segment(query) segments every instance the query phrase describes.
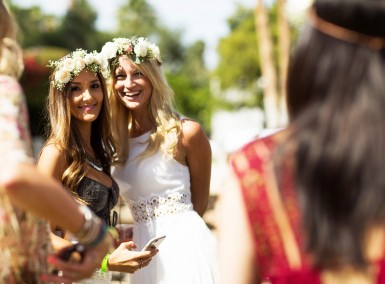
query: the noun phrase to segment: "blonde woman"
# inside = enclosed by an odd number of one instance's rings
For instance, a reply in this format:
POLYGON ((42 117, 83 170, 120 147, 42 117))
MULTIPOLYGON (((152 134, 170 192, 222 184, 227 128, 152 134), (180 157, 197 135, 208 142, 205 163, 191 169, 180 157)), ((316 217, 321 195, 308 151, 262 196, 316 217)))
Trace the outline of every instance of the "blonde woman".
POLYGON ((204 284, 217 283, 216 245, 213 236, 201 217, 204 213, 208 204, 211 164, 211 149, 208 139, 199 123, 191 119, 183 117, 173 109, 173 91, 169 86, 162 71, 159 48, 144 38, 118 38, 106 43, 101 52, 109 59, 112 79, 112 93, 111 98, 113 119, 112 124, 115 136, 120 139, 117 148, 117 161, 113 173, 121 187, 121 196, 129 205, 134 218, 134 240, 141 249, 150 238, 166 235, 166 237, 159 248, 159 252, 148 267, 132 275, 132 283, 204 284))

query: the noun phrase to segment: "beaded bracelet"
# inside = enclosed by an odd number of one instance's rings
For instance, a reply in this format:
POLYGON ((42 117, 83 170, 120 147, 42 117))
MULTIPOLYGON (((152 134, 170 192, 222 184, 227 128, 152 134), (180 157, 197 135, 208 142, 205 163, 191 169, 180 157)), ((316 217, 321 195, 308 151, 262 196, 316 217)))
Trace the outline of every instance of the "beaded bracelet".
POLYGON ((103 272, 107 272, 108 270, 108 261, 110 254, 111 253, 107 253, 104 258, 101 265, 101 271, 103 272))

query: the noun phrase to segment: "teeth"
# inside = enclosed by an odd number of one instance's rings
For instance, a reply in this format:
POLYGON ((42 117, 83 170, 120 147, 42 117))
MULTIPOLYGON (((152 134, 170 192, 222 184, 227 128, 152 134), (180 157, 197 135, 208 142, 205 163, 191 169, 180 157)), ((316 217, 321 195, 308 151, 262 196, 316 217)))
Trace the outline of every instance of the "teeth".
POLYGON ((140 91, 136 92, 125 93, 125 96, 133 96, 141 94, 140 93, 140 91))

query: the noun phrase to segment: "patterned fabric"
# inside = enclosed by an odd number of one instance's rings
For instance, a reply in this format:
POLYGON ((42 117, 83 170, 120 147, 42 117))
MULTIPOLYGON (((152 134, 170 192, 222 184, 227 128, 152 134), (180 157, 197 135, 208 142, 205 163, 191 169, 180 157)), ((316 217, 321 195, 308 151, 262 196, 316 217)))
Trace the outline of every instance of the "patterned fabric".
MULTIPOLYGON (((13 206, 8 198, 0 192, 0 258, 1 262, 0 269, 0 283, 40 283, 39 278, 41 274, 47 272, 49 268, 46 260, 48 255, 52 250, 50 241, 48 224, 44 221, 33 216, 13 206)), ((14 78, 0 75, 0 158, 1 156, 0 171, 3 173, 10 164, 21 162, 33 162, 31 153, 32 153, 30 134, 29 135, 27 110, 21 87, 14 78)))
MULTIPOLYGON (((280 284, 316 284, 321 283, 320 272, 311 267, 311 259, 304 249, 301 228, 301 214, 290 171, 290 161, 285 160, 281 169, 282 175, 277 178, 275 177, 276 171, 272 170, 272 156, 276 147, 280 142, 283 136, 278 133, 274 135, 255 140, 246 145, 232 156, 232 164, 234 171, 240 182, 241 189, 253 235, 254 249, 259 276, 263 283, 280 284), (279 188, 276 184, 278 180, 283 184, 279 188), (286 222, 287 226, 282 226, 286 222)), ((385 261, 381 260, 374 264, 378 268, 377 283, 385 283, 385 261)))
MULTIPOLYGON (((267 182, 270 176, 268 176, 266 166, 271 157, 271 149, 275 145, 271 135, 267 137, 244 146, 244 148, 234 155, 232 160, 234 171, 241 181, 242 192, 248 213, 250 223, 252 227, 255 246, 255 254, 257 257, 259 272, 262 279, 267 280, 273 275, 278 275, 290 270, 290 266, 286 257, 283 241, 280 237, 280 231, 269 197, 267 190, 267 182)), ((285 197, 284 206, 288 215, 290 216, 289 220, 295 236, 298 244, 299 236, 299 223, 297 206, 291 190, 285 185, 285 197)))
POLYGON ((130 201, 129 204, 134 219, 136 223, 146 222, 162 217, 189 211, 194 210, 191 201, 191 193, 182 193, 177 192, 173 193, 153 196, 148 199, 142 201, 136 202, 130 201))
POLYGON ((77 192, 79 196, 82 200, 86 201, 90 209, 100 218, 107 224, 110 226, 112 225, 110 218, 110 214, 113 207, 117 204, 119 196, 119 187, 115 180, 112 177, 112 184, 111 188, 106 187, 105 185, 97 181, 86 176, 82 180, 77 188, 77 192))

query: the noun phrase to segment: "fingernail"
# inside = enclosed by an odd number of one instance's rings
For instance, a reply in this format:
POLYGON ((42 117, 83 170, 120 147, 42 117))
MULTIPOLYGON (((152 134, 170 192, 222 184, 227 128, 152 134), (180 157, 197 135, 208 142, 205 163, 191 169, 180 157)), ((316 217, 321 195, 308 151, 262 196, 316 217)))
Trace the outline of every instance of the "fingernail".
POLYGON ((48 257, 47 262, 51 264, 56 264, 57 263, 57 259, 54 257, 48 257))

